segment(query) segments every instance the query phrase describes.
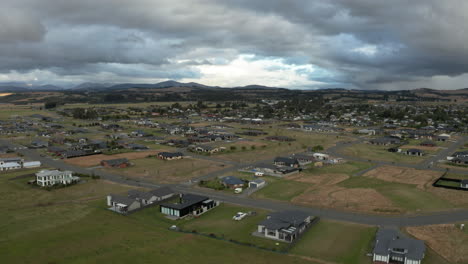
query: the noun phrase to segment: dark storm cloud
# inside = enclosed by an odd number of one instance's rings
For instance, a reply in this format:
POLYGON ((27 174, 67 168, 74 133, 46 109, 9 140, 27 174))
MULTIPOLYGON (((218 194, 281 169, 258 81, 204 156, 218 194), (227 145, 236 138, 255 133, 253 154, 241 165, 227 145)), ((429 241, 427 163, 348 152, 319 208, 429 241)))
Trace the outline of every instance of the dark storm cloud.
MULTIPOLYGON (((284 63, 299 64, 310 63, 334 73, 336 79, 328 73, 316 78, 321 81, 347 83, 360 88, 388 88, 392 82, 413 87, 421 83, 430 84, 432 79, 444 76, 455 79, 468 72, 468 48, 466 41, 468 3, 462 0, 418 0, 414 1, 402 0, 387 1, 381 0, 343 0, 321 1, 297 0, 292 1, 276 0, 192 0, 177 1, 169 0, 92 0, 71 1, 49 0, 5 0, 0 11, 0 72, 18 71, 27 72, 35 69, 46 70, 62 75, 81 75, 110 72, 121 76, 148 77, 172 76, 176 78, 195 78, 201 75, 193 66, 226 64, 241 54, 254 54, 259 57, 283 58, 284 63)), ((439 78, 435 84, 443 85, 439 78)), ((455 87, 435 87, 440 88, 459 88, 455 87)), ((452 80, 450 84, 459 83, 452 80)))

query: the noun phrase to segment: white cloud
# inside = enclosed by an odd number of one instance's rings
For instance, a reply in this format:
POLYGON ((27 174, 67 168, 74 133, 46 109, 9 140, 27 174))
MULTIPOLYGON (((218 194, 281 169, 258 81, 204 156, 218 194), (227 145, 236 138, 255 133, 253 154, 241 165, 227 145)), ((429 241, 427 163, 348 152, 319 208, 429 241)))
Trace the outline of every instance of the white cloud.
POLYGON ((224 65, 203 65, 195 66, 201 74, 200 79, 183 79, 183 81, 194 81, 209 85, 217 85, 226 87, 243 86, 253 84, 259 84, 267 86, 299 88, 315 88, 326 84, 318 81, 311 80, 311 76, 316 71, 315 66, 310 64, 302 65, 286 64, 282 58, 273 58, 255 59, 255 56, 250 54, 244 54, 224 65))

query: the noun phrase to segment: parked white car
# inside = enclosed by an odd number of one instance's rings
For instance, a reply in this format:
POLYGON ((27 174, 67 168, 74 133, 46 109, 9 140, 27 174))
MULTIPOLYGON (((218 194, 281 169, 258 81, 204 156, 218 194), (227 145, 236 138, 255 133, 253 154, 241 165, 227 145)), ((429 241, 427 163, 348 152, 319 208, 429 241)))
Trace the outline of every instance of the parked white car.
POLYGON ((239 221, 246 217, 247 215, 247 213, 239 212, 234 216, 233 215, 233 220, 239 221))
POLYGON ((235 188, 234 190, 234 194, 235 193, 237 194, 242 193, 243 189, 241 188, 235 188))

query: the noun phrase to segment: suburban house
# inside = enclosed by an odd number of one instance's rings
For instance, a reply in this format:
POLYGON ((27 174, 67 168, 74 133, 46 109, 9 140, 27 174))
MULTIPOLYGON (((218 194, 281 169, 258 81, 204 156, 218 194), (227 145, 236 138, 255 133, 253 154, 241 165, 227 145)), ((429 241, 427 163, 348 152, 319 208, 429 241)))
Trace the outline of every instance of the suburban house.
POLYGON ((419 149, 414 149, 414 148, 412 149, 407 149, 405 152, 406 155, 415 156, 423 156, 424 154, 424 152, 423 151, 419 149))
POLYGON ((44 187, 47 186, 52 186, 57 184, 61 184, 66 185, 76 182, 81 178, 72 175, 74 174, 70 171, 48 170, 41 170, 35 174, 36 176, 36 181, 37 185, 44 187))
POLYGON ((313 153, 312 157, 313 156, 316 160, 327 160, 331 157, 327 154, 321 153, 313 153))
POLYGON ((425 255, 426 248, 423 241, 401 236, 397 230, 391 229, 384 229, 382 228, 377 231, 375 244, 373 252, 373 260, 375 264, 391 263, 412 264, 420 264, 425 255))
POLYGON ((264 186, 265 186, 266 182, 265 180, 261 179, 254 179, 256 180, 249 181, 248 186, 250 188, 260 188, 264 186))
POLYGON ((107 168, 125 168, 129 166, 130 166, 130 164, 129 160, 125 158, 120 158, 122 159, 103 160, 100 162, 101 166, 103 166, 107 168))
POLYGON ((468 165, 468 157, 457 157, 459 158, 455 158, 451 160, 453 163, 461 165, 468 165))
POLYGON ((205 196, 196 195, 192 194, 181 194, 178 203, 164 203, 160 205, 160 212, 174 218, 182 218, 188 215, 198 216, 219 205, 220 203, 205 196))
POLYGON ((206 145, 200 145, 198 146, 194 147, 195 151, 200 152, 208 153, 212 154, 218 152, 219 150, 219 148, 206 145))
POLYGON ((466 189, 468 189, 468 180, 466 179, 462 180, 460 182, 460 187, 466 189))
POLYGON ((0 161, 0 171, 4 171, 11 170, 26 168, 34 168, 39 167, 41 166, 41 162, 37 161, 24 161, 24 159, 18 157, 14 157, 12 158, 1 158, 0 161))
POLYGON ((441 134, 437 136, 436 137, 437 141, 439 141, 444 142, 449 140, 451 136, 448 134, 441 134))
POLYGON ((257 230, 254 235, 285 242, 292 242, 300 236, 307 228, 311 223, 311 217, 306 213, 299 211, 283 211, 281 212, 275 212, 268 215, 266 219, 259 223, 257 230))
POLYGON ((34 148, 44 148, 49 146, 49 143, 46 141, 39 139, 34 139, 31 143, 31 147, 34 148))
POLYGON ((244 187, 245 183, 244 181, 236 177, 232 176, 226 176, 221 179, 221 183, 226 187, 231 189, 240 188, 244 187))
POLYGON ((369 140, 369 143, 375 145, 386 145, 399 144, 402 142, 399 139, 390 137, 380 137, 382 138, 378 138, 369 140))
POLYGON ((157 157, 163 160, 167 160, 182 159, 184 155, 180 152, 161 152, 157 154, 157 157))
POLYGON ((299 171, 299 169, 297 168, 282 166, 278 166, 271 164, 260 164, 247 169, 249 172, 258 173, 262 173, 267 175, 281 177, 290 174, 295 173, 299 171))
POLYGON ((107 206, 108 204, 110 210, 120 213, 127 213, 133 211, 142 207, 141 202, 131 198, 125 196, 119 195, 111 194, 107 196, 107 206))
POLYGON ((175 195, 175 192, 171 189, 167 187, 160 187, 162 188, 155 189, 147 192, 143 192, 138 190, 129 190, 128 193, 128 197, 135 200, 140 201, 142 206, 148 205, 157 202, 168 199, 175 195))
POLYGON ((284 166, 297 168, 300 167, 299 161, 298 160, 294 158, 282 157, 276 157, 274 160, 274 164, 278 166, 284 166))
POLYGON ((301 164, 299 165, 304 165, 309 164, 316 161, 316 160, 313 156, 301 154, 296 154, 292 157, 295 159, 301 164))

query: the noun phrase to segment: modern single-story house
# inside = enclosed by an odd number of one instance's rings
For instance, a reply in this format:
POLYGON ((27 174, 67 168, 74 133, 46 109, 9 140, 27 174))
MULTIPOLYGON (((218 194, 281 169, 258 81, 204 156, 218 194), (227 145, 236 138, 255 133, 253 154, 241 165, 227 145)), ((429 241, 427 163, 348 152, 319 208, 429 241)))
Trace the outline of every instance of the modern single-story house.
POLYGON ((260 164, 256 166, 255 166, 250 169, 251 172, 256 173, 261 173, 272 176, 282 176, 293 173, 297 172, 301 169, 297 168, 282 166, 278 166, 271 164, 260 164))
POLYGON ((321 153, 313 153, 312 157, 313 156, 316 160, 327 160, 331 157, 327 154, 321 153))
POLYGON ((20 163, 16 162, 2 162, 4 163, 0 163, 0 171, 5 171, 10 170, 21 169, 22 167, 22 165, 20 163))
POLYGON ((300 236, 306 229, 310 224, 312 219, 307 213, 299 211, 282 211, 280 212, 275 212, 268 215, 266 219, 259 223, 257 230, 254 235, 285 242, 292 242, 300 236))
POLYGON ((297 168, 300 167, 299 161, 298 160, 294 158, 284 157, 276 157, 274 160, 274 164, 278 166, 284 166, 297 168))
POLYGON ((468 157, 459 157, 452 159, 451 162, 461 165, 468 165, 468 157))
POLYGON ((48 186, 52 186, 58 184, 63 184, 65 185, 70 184, 79 180, 80 178, 73 175, 72 171, 47 170, 42 170, 36 173, 36 182, 38 185, 43 187, 48 186))
POLYGON ((127 158, 121 158, 121 159, 103 160, 102 160, 100 164, 105 167, 108 168, 125 168, 131 165, 127 158))
POLYGON ((138 190, 129 190, 128 193, 128 197, 135 200, 140 201, 142 206, 148 205, 150 204, 168 199, 175 195, 174 191, 168 187, 160 187, 162 188, 155 189, 147 192, 143 192, 138 190))
POLYGON ((36 168, 41 166, 41 162, 39 161, 25 161, 23 164, 23 168, 36 168))
POLYGON ((445 134, 441 134, 437 136, 436 137, 437 141, 439 141, 443 142, 447 141, 452 137, 448 134, 443 133, 445 134))
POLYGON ((391 263, 406 264, 420 264, 422 261, 425 255, 426 248, 423 241, 405 237, 399 234, 399 230, 381 228, 377 231, 375 244, 373 252, 373 260, 375 264, 391 263))
POLYGON ((160 212, 169 216, 176 218, 182 218, 188 215, 198 216, 219 205, 219 201, 212 200, 209 197, 191 194, 181 194, 180 197, 179 202, 175 203, 164 203, 160 205, 160 212))
POLYGON ((405 152, 406 155, 415 156, 422 156, 424 155, 424 151, 419 149, 414 149, 415 148, 411 149, 407 149, 405 152))
POLYGON ((194 148, 195 151, 200 152, 208 153, 212 154, 218 152, 219 150, 219 148, 210 146, 208 145, 199 145, 194 148))
POLYGON ((157 154, 157 157, 163 160, 167 160, 182 159, 184 157, 183 153, 179 152, 161 152, 157 154))
POLYGON ((142 207, 141 202, 131 198, 125 196, 119 195, 111 194, 107 196, 107 206, 108 204, 110 210, 120 213, 127 213, 140 208, 142 207))
POLYGON ((313 156, 301 154, 297 154, 292 157, 297 160, 301 165, 309 164, 316 161, 316 160, 313 156))
POLYGON ((265 186, 266 182, 265 180, 261 179, 254 179, 256 180, 249 181, 248 185, 250 189, 251 188, 260 188, 264 186, 265 186))
POLYGON ((221 179, 221 183, 226 187, 231 189, 240 188, 244 187, 245 183, 244 181, 236 177, 232 176, 227 176, 222 178, 221 179))

